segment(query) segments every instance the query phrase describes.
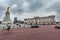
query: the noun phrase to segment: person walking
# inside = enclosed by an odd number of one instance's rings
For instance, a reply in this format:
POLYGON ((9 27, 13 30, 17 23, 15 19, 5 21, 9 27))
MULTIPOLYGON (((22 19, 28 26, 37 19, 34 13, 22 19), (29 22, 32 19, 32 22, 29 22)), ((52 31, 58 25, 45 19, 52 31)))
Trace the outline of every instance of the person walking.
POLYGON ((11 28, 12 27, 7 25, 7 31, 9 32, 11 28))

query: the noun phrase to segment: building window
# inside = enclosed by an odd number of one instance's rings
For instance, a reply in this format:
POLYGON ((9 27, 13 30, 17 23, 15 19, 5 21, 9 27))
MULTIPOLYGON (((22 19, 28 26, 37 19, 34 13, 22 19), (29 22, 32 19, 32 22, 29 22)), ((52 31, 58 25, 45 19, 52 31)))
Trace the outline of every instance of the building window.
POLYGON ((34 24, 37 25, 37 23, 34 24))
POLYGON ((32 23, 29 24, 32 25, 32 23))
POLYGON ((27 24, 26 21, 25 24, 27 24))

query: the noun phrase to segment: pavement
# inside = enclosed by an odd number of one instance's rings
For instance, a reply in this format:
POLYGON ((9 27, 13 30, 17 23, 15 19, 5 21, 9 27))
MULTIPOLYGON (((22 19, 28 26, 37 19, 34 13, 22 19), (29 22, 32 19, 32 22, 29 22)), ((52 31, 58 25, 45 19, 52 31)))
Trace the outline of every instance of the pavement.
POLYGON ((1 30, 0 31, 0 40, 60 40, 60 29, 50 28, 22 28, 18 29, 11 29, 10 32, 5 31, 1 30))

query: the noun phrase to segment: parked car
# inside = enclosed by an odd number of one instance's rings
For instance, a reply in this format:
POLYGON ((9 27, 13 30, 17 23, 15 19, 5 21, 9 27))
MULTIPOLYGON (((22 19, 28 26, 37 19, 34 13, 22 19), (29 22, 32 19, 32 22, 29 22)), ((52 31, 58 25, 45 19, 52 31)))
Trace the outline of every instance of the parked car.
POLYGON ((40 26, 38 25, 31 25, 31 28, 38 28, 40 26))
POLYGON ((56 29, 60 29, 60 23, 56 25, 55 26, 56 29))

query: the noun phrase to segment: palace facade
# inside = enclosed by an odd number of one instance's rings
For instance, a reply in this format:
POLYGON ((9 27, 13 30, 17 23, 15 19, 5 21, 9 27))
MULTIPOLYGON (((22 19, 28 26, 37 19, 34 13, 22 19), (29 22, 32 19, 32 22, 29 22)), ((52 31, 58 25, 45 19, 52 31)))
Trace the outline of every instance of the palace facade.
POLYGON ((28 18, 24 19, 24 24, 30 24, 28 25, 37 24, 42 24, 47 25, 45 24, 52 25, 56 24, 55 17, 55 15, 51 15, 51 16, 44 17, 40 17, 28 18))

